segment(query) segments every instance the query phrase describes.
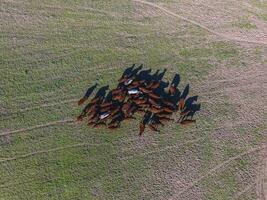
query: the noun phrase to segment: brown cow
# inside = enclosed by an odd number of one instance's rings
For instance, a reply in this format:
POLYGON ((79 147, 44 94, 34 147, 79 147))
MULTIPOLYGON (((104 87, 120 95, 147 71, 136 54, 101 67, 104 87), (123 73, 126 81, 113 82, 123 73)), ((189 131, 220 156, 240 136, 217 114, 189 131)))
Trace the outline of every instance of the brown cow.
POLYGON ((161 82, 159 81, 157 81, 153 83, 150 87, 151 89, 155 89, 159 87, 161 82))
POLYGON ((128 85, 127 88, 129 90, 130 90, 138 87, 135 85, 128 85))
POLYGON ((162 100, 162 103, 172 108, 176 107, 175 106, 174 103, 171 102, 166 100, 162 100))
POLYGON ((142 113, 142 114, 146 112, 146 110, 141 108, 139 108, 135 111, 138 113, 142 113))
POLYGON ((110 100, 109 102, 105 102, 101 104, 101 108, 105 107, 109 107, 113 104, 110 100))
POLYGON ((145 128, 145 124, 144 123, 140 123, 139 128, 140 129, 139 132, 139 136, 141 136, 144 132, 145 128))
POLYGON ((80 114, 77 118, 76 121, 82 121, 85 116, 84 114, 80 114))
POLYGON ((128 79, 128 75, 123 75, 118 81, 119 83, 123 83, 124 82, 128 79))
POLYGON ((125 116, 124 120, 125 118, 125 120, 136 119, 135 117, 131 116, 125 116))
POLYGON ((176 88, 172 85, 170 86, 168 91, 170 95, 174 95, 176 91, 176 88))
POLYGON ((172 116, 172 113, 164 112, 159 112, 161 113, 157 113, 156 116, 161 117, 170 117, 171 114, 172 116))
POLYGON ((109 106, 101 108, 100 107, 100 112, 106 112, 110 110, 111 108, 111 106, 107 107, 109 106))
POLYGON ((189 111, 184 111, 180 113, 181 116, 185 116, 189 114, 191 111, 192 110, 187 110, 189 111))
POLYGON ((160 99, 161 97, 151 92, 147 94, 149 95, 149 96, 154 99, 160 99))
POLYGON ((118 107, 113 110, 112 111, 110 114, 112 117, 118 113, 119 111, 120 113, 120 107, 118 107))
POLYGON ((185 105, 185 100, 184 99, 180 99, 179 101, 179 105, 178 106, 179 110, 183 110, 183 109, 185 105))
POLYGON ((108 126, 109 129, 115 129, 119 128, 119 125, 111 125, 113 126, 108 126))
POLYGON ((140 88, 139 86, 139 90, 143 92, 143 93, 147 93, 146 94, 151 92, 152 91, 146 88, 141 86, 140 88))
POLYGON ((131 102, 127 102, 125 103, 124 103, 122 107, 122 111, 127 112, 125 111, 129 110, 132 104, 131 102))
POLYGON ((137 105, 144 104, 147 102, 147 99, 145 98, 141 99, 135 99, 133 100, 137 105))
POLYGON ((159 117, 159 120, 162 121, 173 121, 173 119, 166 117, 159 117))
POLYGON ((162 109, 164 110, 164 111, 168 113, 173 113, 174 112, 174 108, 173 110, 167 107, 166 107, 162 109))
POLYGON ((87 113, 88 120, 89 119, 93 117, 91 116, 93 116, 98 112, 95 110, 93 110, 87 113))
POLYGON ((88 116, 89 121, 90 120, 98 119, 99 117, 99 113, 95 112, 97 113, 94 113, 91 117, 90 115, 90 119, 88 116))
POLYGON ((99 122, 97 123, 96 123, 92 126, 95 128, 99 128, 101 126, 106 126, 106 123, 104 122, 99 122))
POLYGON ((112 120, 115 120, 123 115, 124 114, 120 111, 118 112, 112 116, 112 120))
POLYGON ((95 123, 95 121, 90 121, 86 124, 89 126, 96 124, 95 123))
POLYGON ((148 126, 150 129, 151 130, 156 132, 160 132, 159 131, 155 126, 156 125, 154 125, 150 123, 149 122, 148 126))
POLYGON ((120 101, 118 102, 123 102, 124 101, 126 97, 126 93, 122 93, 118 95, 116 99, 115 98, 113 99, 120 101))
POLYGON ((104 97, 99 97, 101 96, 97 97, 95 97, 89 101, 91 102, 89 103, 93 104, 98 102, 104 97))
POLYGON ((163 110, 154 106, 153 105, 150 109, 151 112, 154 113, 158 113, 162 111, 163 110))
POLYGON ((149 103, 151 103, 153 105, 158 105, 158 103, 156 102, 157 101, 151 98, 148 99, 149 103))
POLYGON ((82 98, 78 101, 78 104, 79 106, 83 104, 83 103, 88 99, 84 97, 82 98))
POLYGON ((98 105, 96 104, 92 104, 86 108, 85 111, 87 113, 89 113, 97 109, 98 105))
POLYGON ((187 119, 180 122, 181 125, 187 125, 193 123, 197 122, 196 121, 196 120, 187 119))
POLYGON ((112 95, 116 95, 124 91, 124 88, 121 87, 119 88, 114 89, 110 92, 112 92, 112 95))

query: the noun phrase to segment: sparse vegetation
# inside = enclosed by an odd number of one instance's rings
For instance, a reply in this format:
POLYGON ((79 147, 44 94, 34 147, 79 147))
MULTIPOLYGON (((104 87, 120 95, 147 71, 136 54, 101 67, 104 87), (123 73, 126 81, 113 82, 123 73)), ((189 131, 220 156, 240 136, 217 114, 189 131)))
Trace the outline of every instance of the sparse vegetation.
POLYGON ((251 23, 248 19, 244 18, 243 18, 238 21, 239 22, 234 23, 234 25, 242 29, 255 29, 257 28, 256 25, 251 23))

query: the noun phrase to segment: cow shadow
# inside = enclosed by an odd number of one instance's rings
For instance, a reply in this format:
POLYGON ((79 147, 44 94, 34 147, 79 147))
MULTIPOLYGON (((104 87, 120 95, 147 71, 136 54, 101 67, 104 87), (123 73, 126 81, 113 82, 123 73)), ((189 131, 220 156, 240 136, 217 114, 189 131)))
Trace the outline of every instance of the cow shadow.
POLYGON ((109 85, 105 85, 107 86, 104 86, 100 88, 99 89, 96 94, 95 97, 95 98, 102 97, 104 98, 106 96, 106 92, 109 88, 109 85))
POLYGON ((98 85, 96 82, 93 86, 89 87, 83 97, 84 98, 89 98, 98 85))
POLYGON ((136 64, 133 64, 132 66, 125 69, 122 75, 122 77, 131 77, 136 76, 139 71, 142 70, 143 66, 143 64, 142 64, 137 67, 136 66, 135 68, 136 64))

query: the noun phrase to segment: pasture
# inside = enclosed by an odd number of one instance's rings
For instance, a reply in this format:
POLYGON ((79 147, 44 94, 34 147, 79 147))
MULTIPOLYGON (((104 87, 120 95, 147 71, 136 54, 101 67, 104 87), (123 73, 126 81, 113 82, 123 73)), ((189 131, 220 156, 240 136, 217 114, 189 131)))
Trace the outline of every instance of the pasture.
POLYGON ((71 0, 1 0, 0 59, 0 200, 6 200, 89 199, 155 200, 159 199, 188 200, 226 200, 230 199, 251 200, 267 198, 267 122, 266 118, 267 86, 267 1, 253 0, 235 1, 187 0, 177 1, 149 0, 71 0), (76 103, 88 87, 97 83, 114 88, 123 71, 134 63, 142 64, 153 71, 167 69, 165 78, 171 80, 176 72, 181 76, 180 89, 190 82, 190 96, 199 95, 198 101, 201 105, 201 111, 193 117, 198 121, 194 125, 183 128, 174 123, 169 123, 156 134, 147 129, 142 137, 138 136, 138 121, 123 122, 121 128, 113 132, 106 129, 89 129, 85 123, 79 124, 72 122, 82 109, 76 103))

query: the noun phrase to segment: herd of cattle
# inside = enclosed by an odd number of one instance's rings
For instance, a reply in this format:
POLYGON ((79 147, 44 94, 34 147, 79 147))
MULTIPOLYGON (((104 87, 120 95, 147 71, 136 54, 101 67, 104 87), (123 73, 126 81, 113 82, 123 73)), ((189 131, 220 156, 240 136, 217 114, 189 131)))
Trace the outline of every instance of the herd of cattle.
MULTIPOLYGON (((143 117, 140 123, 140 130, 139 135, 142 135, 146 126, 153 131, 159 132, 159 126, 164 126, 164 122, 170 121, 174 121, 173 114, 179 112, 179 120, 176 119, 177 123, 184 125, 195 123, 193 116, 196 112, 200 110, 200 104, 196 104, 197 96, 187 98, 189 91, 189 85, 186 86, 182 93, 177 87, 181 78, 177 73, 172 82, 164 82, 162 79, 166 71, 166 70, 160 73, 159 70, 153 74, 151 74, 151 69, 147 70, 142 70, 142 65, 136 68, 134 64, 132 67, 126 69, 122 76, 118 81, 117 88, 113 89, 106 95, 106 91, 108 90, 108 86, 105 86, 99 89, 94 98, 90 99, 88 104, 84 108, 81 114, 77 118, 78 121, 82 121, 86 117, 88 124, 88 126, 97 127, 105 126, 110 129, 114 129, 119 128, 122 120, 135 119, 135 113, 141 113, 143 117)), ((79 100, 78 105, 81 105, 88 100, 96 86, 96 85, 89 88, 83 98, 79 100)))

